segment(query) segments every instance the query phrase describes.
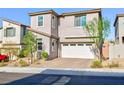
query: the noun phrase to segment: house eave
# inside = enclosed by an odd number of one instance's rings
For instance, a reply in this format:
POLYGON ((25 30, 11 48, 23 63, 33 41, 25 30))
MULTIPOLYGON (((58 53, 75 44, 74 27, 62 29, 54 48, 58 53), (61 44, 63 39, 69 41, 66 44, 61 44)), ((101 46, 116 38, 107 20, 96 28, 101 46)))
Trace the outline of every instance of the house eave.
POLYGON ((93 36, 89 36, 79 37, 74 37, 70 36, 72 37, 65 37, 65 39, 82 39, 91 38, 89 39, 94 38, 98 38, 98 36, 94 36, 93 38, 93 36))
POLYGON ((86 14, 95 13, 99 13, 101 16, 101 9, 100 8, 98 9, 88 10, 84 11, 72 12, 64 13, 58 16, 61 16, 59 17, 66 16, 75 15, 86 14))
POLYGON ((88 41, 76 42, 77 41, 72 42, 62 41, 59 43, 96 43, 91 41, 92 42, 88 41))
POLYGON ((39 31, 28 27, 27 30, 31 31, 38 34, 51 38, 59 39, 59 37, 52 35, 50 35, 44 32, 41 32, 39 31))
POLYGON ((29 16, 34 16, 42 14, 53 14, 57 16, 59 15, 53 10, 48 10, 44 11, 36 12, 28 13, 29 16))
POLYGON ((114 26, 115 26, 117 21, 119 17, 124 17, 124 14, 117 14, 115 19, 114 26))
POLYGON ((24 26, 28 27, 28 26, 21 23, 17 22, 16 21, 5 18, 1 18, 1 20, 14 24, 20 26, 24 26))

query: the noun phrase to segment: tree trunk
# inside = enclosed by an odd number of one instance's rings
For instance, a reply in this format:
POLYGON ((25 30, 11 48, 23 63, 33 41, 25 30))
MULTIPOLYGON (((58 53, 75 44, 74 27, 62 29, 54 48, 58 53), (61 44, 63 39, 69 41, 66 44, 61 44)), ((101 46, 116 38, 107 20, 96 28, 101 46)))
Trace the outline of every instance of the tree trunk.
POLYGON ((101 40, 100 38, 100 42, 99 45, 100 43, 99 48, 99 58, 101 59, 98 59, 102 62, 103 55, 102 54, 103 41, 103 37, 101 40))
POLYGON ((31 51, 31 65, 33 62, 33 55, 31 51))

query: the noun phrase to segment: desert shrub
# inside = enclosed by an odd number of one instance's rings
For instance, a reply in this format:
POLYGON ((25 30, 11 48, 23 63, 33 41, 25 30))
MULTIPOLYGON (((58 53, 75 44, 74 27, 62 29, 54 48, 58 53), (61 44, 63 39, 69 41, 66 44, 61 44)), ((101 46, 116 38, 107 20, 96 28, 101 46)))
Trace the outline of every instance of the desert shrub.
POLYGON ((23 60, 20 60, 19 63, 21 67, 25 67, 30 65, 25 61, 23 60))
POLYGON ((6 65, 3 60, 0 62, 0 67, 6 66, 6 65))
POLYGON ((41 54, 41 57, 46 60, 48 57, 48 53, 45 51, 44 50, 41 54))
POLYGON ((4 61, 4 62, 8 62, 9 61, 9 57, 7 57, 4 61))
POLYGON ((29 52, 26 50, 22 49, 19 54, 20 59, 21 58, 25 58, 24 57, 28 56, 29 52))
POLYGON ((99 60, 94 60, 91 65, 92 68, 102 68, 103 66, 102 67, 102 62, 99 60))
POLYGON ((119 67, 119 63, 117 62, 112 62, 108 64, 108 67, 111 68, 115 67, 119 67))

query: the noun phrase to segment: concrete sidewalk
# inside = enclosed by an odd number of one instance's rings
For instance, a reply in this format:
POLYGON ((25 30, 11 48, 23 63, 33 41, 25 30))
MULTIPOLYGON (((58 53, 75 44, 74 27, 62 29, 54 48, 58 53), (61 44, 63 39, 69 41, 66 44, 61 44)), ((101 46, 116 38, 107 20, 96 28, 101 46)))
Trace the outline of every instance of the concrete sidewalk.
POLYGON ((10 73, 25 73, 40 74, 48 74, 63 75, 81 75, 96 76, 115 76, 120 77, 124 76, 124 69, 78 69, 64 68, 65 69, 61 68, 40 68, 26 67, 0 67, 0 72, 4 72, 5 74, 5 72, 10 73))

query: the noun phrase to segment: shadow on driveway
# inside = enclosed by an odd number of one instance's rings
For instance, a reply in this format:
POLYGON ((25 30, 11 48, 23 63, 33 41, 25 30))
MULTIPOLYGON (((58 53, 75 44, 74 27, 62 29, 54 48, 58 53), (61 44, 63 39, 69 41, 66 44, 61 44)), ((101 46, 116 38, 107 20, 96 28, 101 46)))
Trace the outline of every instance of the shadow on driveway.
MULTIPOLYGON (((77 71, 74 72, 73 70, 72 72, 66 72, 65 70, 64 72, 62 70, 51 70, 51 69, 48 69, 42 72, 43 74, 34 74, 17 80, 13 80, 14 81, 8 82, 8 83, 4 83, 5 85, 123 85, 124 84, 124 77, 114 77, 114 76, 89 76, 89 75, 67 75, 68 73, 80 73, 77 71), (59 74, 54 74, 58 72, 63 72, 63 74, 60 75, 59 74), (64 72, 66 73, 64 74, 64 72), (50 75, 49 73, 51 73, 50 75), (50 72, 48 73, 48 72, 50 72), (54 72, 54 73, 53 72, 54 72)), ((15 73, 15 77, 16 77, 16 73, 15 73)), ((94 72, 91 72, 94 73, 94 72)), ((105 73, 104 74, 105 74, 105 73)))

